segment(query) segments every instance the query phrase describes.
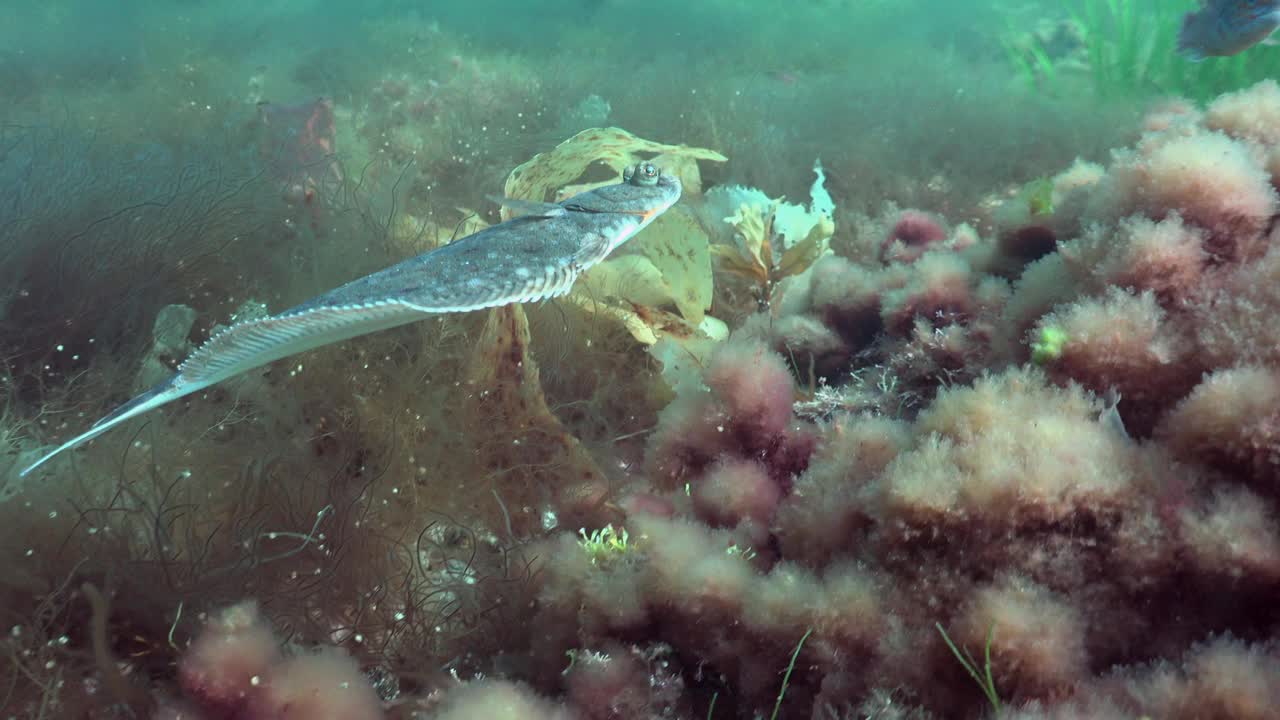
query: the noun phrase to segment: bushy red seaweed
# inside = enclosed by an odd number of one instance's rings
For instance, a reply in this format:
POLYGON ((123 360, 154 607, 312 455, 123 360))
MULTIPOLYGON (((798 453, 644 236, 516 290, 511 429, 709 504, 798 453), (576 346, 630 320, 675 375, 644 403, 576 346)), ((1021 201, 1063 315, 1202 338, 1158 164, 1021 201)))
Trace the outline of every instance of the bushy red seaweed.
MULTIPOLYGON (((860 218, 809 271, 790 279, 777 305, 743 321, 675 392, 660 387, 651 361, 624 332, 586 336, 596 319, 575 308, 549 310, 534 334, 520 309, 436 322, 309 357, 291 372, 259 373, 175 409, 157 423, 190 430, 186 444, 149 434, 84 450, 75 470, 0 498, 0 545, 6 553, 0 603, 7 613, 13 713, 37 713, 50 701, 67 717, 111 717, 127 709, 173 719, 389 718, 582 720, 761 717, 823 717, 989 717, 994 693, 1008 718, 1268 718, 1280 699, 1280 229, 1280 87, 1269 81, 1198 108, 1171 104, 1150 113, 1137 140, 1102 167, 1079 162, 1048 181, 1053 200, 1032 214, 1015 207, 983 230, 917 209, 860 218), (533 350, 563 346, 575 366, 539 376, 533 350), (976 658, 978 679, 956 658, 976 658)), ((461 102, 466 77, 483 105, 517 93, 495 71, 458 56, 447 88, 385 75, 370 97, 370 138, 435 120, 445 99, 461 102)), ((98 382, 128 374, 96 357, 98 382)), ((470 161, 440 154, 429 165, 447 170, 470 161)), ((7 457, 29 450, 1 435, 7 457)), ((389 154, 415 152, 382 139, 389 154)))

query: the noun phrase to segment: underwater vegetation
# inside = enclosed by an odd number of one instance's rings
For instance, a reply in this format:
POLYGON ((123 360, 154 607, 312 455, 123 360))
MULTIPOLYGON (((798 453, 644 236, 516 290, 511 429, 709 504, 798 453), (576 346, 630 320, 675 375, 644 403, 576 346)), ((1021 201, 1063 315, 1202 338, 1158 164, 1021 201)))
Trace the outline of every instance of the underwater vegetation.
MULTIPOLYGON (((666 20, 649 45, 636 43, 633 3, 554 2, 580 21, 545 39, 564 16, 486 1, 424 17, 418 3, 370 3, 396 12, 366 18, 338 3, 327 32, 308 32, 320 6, 278 4, 216 33, 202 30, 220 10, 191 3, 164 41, 88 76, 86 56, 0 55, 0 90, 12 91, 0 131, 0 718, 541 720, 957 718, 1271 718, 1280 704, 1280 235, 1280 83, 1261 79, 1269 47, 1190 66, 1173 56, 1183 7, 1083 0, 1032 33, 1045 42, 1026 89, 992 7, 937 9, 936 23, 899 21, 927 3, 812 1, 771 27, 766 9, 714 0, 666 20), (246 327, 353 280, 535 213, 650 164, 680 181, 681 199, 550 300, 436 315, 257 366, 152 410, 20 476, 20 471, 156 383, 227 327, 246 327), (1053 90, 1079 80, 1109 88, 1105 105, 1053 90), (511 20, 486 37, 484 16, 507 7, 511 20), (860 39, 830 17, 867 23, 860 39), (717 31, 699 52, 693 31, 717 31)), ((0 19, 76 28, 57 6, 0 9, 0 19)), ((116 19, 101 9, 88 18, 145 28, 155 19, 136 8, 116 19)))
MULTIPOLYGON (((1102 98, 1115 99, 1154 96, 1179 96, 1204 102, 1223 92, 1240 89, 1280 73, 1280 56, 1268 47, 1223 57, 1210 57, 1197 61, 1179 52, 1179 36, 1186 14, 1201 11, 1195 2, 1144 2, 1140 0, 1073 0, 1062 5, 1065 16, 1045 18, 1032 33, 1010 28, 1003 41, 1007 58, 1030 88, 1052 93, 1073 92, 1076 78, 1087 80, 1087 87, 1102 98)), ((1253 5, 1267 6, 1271 3, 1214 3, 1207 3, 1211 8, 1253 5)), ((1211 9, 1202 12, 1225 15, 1230 11, 1211 9)))

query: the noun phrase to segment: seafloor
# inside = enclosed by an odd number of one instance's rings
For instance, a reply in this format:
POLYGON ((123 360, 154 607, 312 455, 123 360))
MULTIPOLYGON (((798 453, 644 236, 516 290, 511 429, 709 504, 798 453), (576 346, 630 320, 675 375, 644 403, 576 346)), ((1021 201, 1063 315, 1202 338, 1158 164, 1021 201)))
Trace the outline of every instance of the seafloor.
POLYGON ((117 14, 76 4, 0 10, 0 448, 0 717, 27 718, 582 720, 674 718, 1280 718, 1280 88, 1256 54, 1191 69, 1166 52, 1173 25, 1149 29, 1014 1, 945 12, 928 3, 800 3, 783 19, 713 0, 644 25, 627 3, 566 1, 541 14, 488 0, 435 15, 409 3, 370 3, 379 13, 267 2, 230 23, 227 6, 180 2, 117 14), (682 179, 683 199, 555 301, 433 317, 278 361, 184 398, 19 476, 20 469, 156 382, 223 326, 273 312, 508 218, 491 197, 554 202, 645 160, 682 179))

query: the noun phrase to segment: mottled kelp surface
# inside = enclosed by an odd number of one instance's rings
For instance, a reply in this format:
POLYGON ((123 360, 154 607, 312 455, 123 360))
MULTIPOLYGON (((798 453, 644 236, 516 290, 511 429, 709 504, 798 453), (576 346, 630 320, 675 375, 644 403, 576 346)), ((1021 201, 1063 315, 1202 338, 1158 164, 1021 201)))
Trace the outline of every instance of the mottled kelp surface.
POLYGON ((1275 596, 1280 591, 1278 277, 1280 87, 1258 79, 1270 49, 1195 67, 1168 55, 1169 26, 1138 32, 1130 3, 934 2, 743 2, 323 3, 54 3, 0 8, 0 610, 4 630, 0 701, 5 716, 48 718, 670 718, 1267 717, 1280 702, 1275 596), (20 479, 17 470, 165 375, 222 325, 274 311, 503 219, 491 194, 545 202, 602 182, 643 158, 682 178, 681 202, 555 302, 436 318, 285 359, 158 410, 20 479))

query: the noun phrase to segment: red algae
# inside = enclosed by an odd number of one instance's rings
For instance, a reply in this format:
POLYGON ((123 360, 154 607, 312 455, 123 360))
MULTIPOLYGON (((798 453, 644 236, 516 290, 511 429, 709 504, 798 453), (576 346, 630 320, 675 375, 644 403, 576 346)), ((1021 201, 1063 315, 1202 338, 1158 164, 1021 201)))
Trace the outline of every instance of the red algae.
MULTIPOLYGON (((1106 163, 1024 168, 989 183, 984 206, 961 204, 960 177, 897 178, 908 203, 863 214, 866 187, 848 157, 830 161, 834 211, 814 189, 814 205, 838 230, 821 244, 760 229, 762 258, 809 269, 754 290, 710 269, 710 251, 690 251, 689 270, 716 290, 699 326, 678 316, 679 272, 626 255, 643 293, 447 318, 319 352, 172 409, 156 427, 191 429, 184 444, 146 428, 125 444, 88 447, 68 472, 0 497, 0 545, 9 553, 0 602, 16 619, 6 631, 16 713, 110 718, 140 695, 158 719, 557 720, 787 718, 1271 718, 1280 700, 1280 368, 1280 86, 1270 80, 1198 107, 1179 101, 1154 108, 1106 163), (1040 172, 1034 203, 1017 189, 1040 172)), ((523 166, 536 203, 621 161, 650 160, 689 177, 689 204, 710 203, 699 191, 748 166, 701 172, 689 146, 658 146, 621 131, 605 98, 572 98, 572 112, 552 113, 553 83, 513 59, 484 58, 440 29, 405 40, 422 72, 366 77, 365 107, 327 101, 258 111, 269 126, 295 119, 305 133, 273 141, 266 174, 289 172, 294 205, 354 176, 332 154, 346 121, 374 176, 415 214, 384 219, 355 188, 351 212, 375 228, 350 256, 449 242, 458 210, 514 163, 488 139, 577 133, 604 144, 578 158, 589 171, 523 166)), ((24 458, 28 429, 89 413, 85 391, 69 387, 60 411, 0 427, 3 457, 24 458)), ((195 317, 218 315, 205 296, 248 293, 231 275, 189 292, 195 317)), ((48 378, 38 374, 12 383, 17 414, 48 378)), ((89 390, 107 396, 111 371, 98 355, 89 390)), ((643 124, 644 112, 620 96, 618 116, 643 124)), ((338 222, 338 193, 315 221, 338 222)))

